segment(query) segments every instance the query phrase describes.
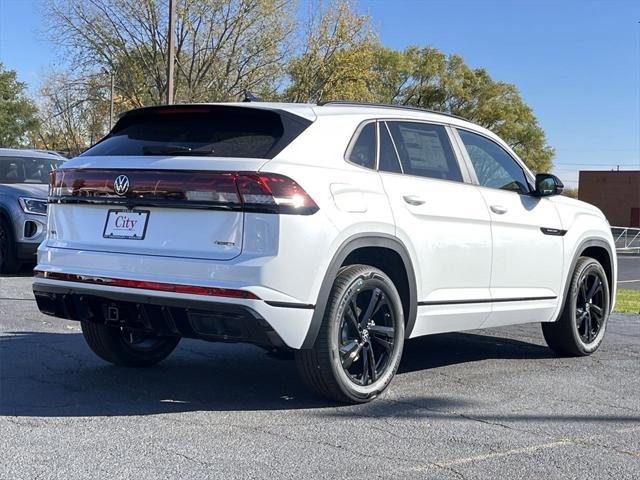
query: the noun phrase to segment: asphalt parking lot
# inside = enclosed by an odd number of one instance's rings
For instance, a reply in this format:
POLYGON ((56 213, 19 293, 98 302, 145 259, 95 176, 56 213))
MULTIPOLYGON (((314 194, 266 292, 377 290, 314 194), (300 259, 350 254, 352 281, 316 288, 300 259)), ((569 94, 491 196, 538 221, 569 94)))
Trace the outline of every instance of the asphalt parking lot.
POLYGON ((545 347, 538 324, 428 337, 408 342, 398 376, 386 394, 367 406, 335 406, 308 394, 298 380, 293 362, 272 358, 254 346, 183 341, 175 353, 159 366, 143 370, 121 369, 104 364, 86 348, 77 324, 40 315, 30 292, 30 277, 0 277, 0 479, 115 478, 377 478, 526 479, 587 478, 640 479, 640 315, 612 315, 604 346, 592 357, 576 359, 557 358, 545 347))
POLYGON ((619 269, 618 274, 618 288, 640 290, 640 255, 633 256, 618 256, 618 265, 619 269))

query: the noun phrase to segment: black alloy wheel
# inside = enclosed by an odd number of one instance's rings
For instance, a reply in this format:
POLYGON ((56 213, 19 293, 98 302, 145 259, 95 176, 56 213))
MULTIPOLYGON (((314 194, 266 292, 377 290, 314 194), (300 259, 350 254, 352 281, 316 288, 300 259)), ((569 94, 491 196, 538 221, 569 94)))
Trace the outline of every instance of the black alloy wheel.
POLYGON ((393 355, 396 319, 387 297, 381 289, 375 287, 355 291, 347 301, 347 306, 343 312, 339 330, 339 350, 342 367, 349 378, 355 383, 361 385, 369 385, 381 377, 389 366, 393 355))
POLYGON ((404 344, 405 328, 402 300, 394 284, 388 276, 379 269, 366 265, 350 265, 341 268, 334 282, 327 302, 319 332, 312 348, 296 350, 296 362, 303 381, 315 392, 330 399, 345 403, 362 403, 370 401, 381 393, 390 385, 399 365, 404 344))
POLYGON ((561 313, 556 321, 542 323, 543 335, 549 347, 560 355, 577 356, 584 356, 589 355, 598 349, 603 340, 610 311, 610 293, 607 274, 600 263, 596 259, 588 257, 580 257, 570 278, 565 300, 561 313))
POLYGON ((159 336, 151 332, 141 332, 125 328, 109 326, 97 323, 82 322, 81 327, 86 342, 93 352, 104 360, 117 365, 131 367, 144 367, 154 365, 165 359, 176 348, 181 338, 177 336, 159 336))
POLYGON ((578 294, 576 297, 576 309, 575 318, 579 336, 585 344, 589 344, 596 338, 605 319, 605 303, 603 282, 597 271, 591 270, 582 275, 578 283, 578 294))

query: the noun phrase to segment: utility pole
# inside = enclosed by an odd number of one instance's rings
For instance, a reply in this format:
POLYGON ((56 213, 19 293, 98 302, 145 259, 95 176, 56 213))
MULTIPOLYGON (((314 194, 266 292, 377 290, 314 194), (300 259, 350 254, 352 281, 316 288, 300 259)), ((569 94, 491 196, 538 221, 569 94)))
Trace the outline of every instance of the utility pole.
POLYGON ((112 69, 109 73, 110 73, 110 100, 109 123, 109 127, 110 131, 113 126, 114 108, 114 73, 112 69))
POLYGON ((103 73, 109 76, 110 80, 110 87, 109 100, 110 104, 109 111, 109 131, 113 127, 114 109, 114 78, 115 76, 112 65, 109 65, 109 67, 103 67, 103 73))
POLYGON ((174 37, 176 11, 175 0, 169 0, 168 46, 167 84, 166 104, 173 104, 174 76, 174 53, 175 35, 174 37))

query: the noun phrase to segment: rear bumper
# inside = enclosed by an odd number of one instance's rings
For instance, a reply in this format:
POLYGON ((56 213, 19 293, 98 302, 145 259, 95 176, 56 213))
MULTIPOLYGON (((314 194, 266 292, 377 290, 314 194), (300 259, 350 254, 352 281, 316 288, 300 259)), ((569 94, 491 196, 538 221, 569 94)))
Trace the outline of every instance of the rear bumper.
POLYGON ((313 312, 313 308, 290 308, 286 306, 272 305, 260 300, 201 298, 197 296, 117 287, 105 287, 45 279, 35 279, 33 289, 38 306, 42 313, 65 319, 119 326, 166 335, 175 335, 212 341, 245 342, 268 347, 283 347, 300 348, 306 335, 313 312))

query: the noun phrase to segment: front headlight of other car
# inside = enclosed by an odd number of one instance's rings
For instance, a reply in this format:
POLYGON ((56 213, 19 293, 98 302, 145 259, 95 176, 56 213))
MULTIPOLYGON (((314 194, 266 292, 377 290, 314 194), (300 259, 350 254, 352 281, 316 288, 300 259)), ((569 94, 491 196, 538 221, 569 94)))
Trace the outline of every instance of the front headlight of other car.
POLYGON ((25 197, 20 197, 19 202, 24 212, 30 214, 43 215, 47 215, 47 200, 25 197))

